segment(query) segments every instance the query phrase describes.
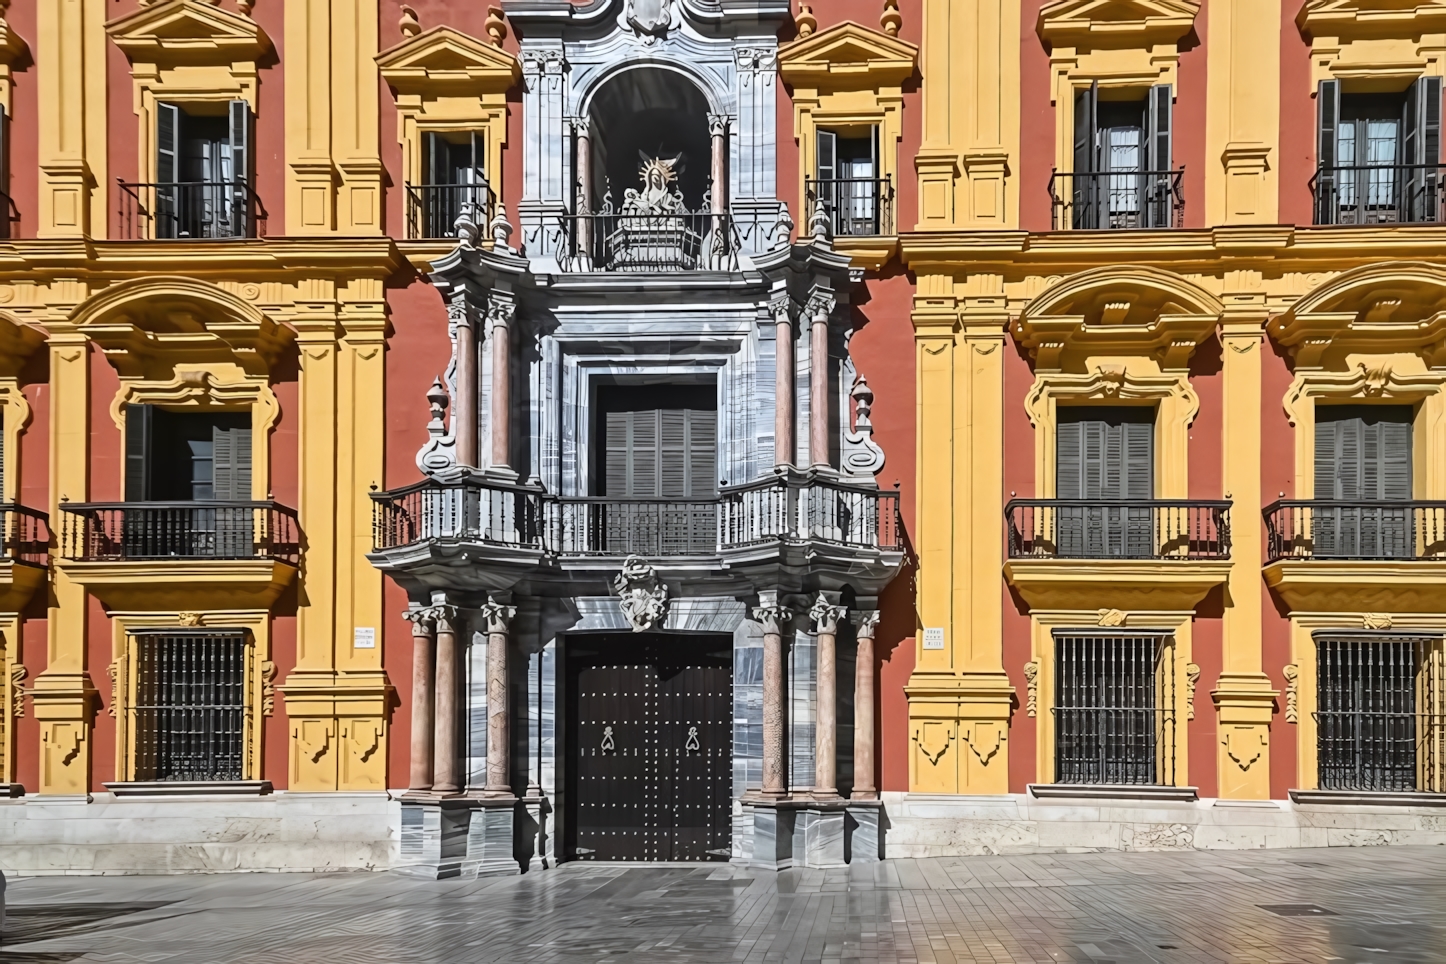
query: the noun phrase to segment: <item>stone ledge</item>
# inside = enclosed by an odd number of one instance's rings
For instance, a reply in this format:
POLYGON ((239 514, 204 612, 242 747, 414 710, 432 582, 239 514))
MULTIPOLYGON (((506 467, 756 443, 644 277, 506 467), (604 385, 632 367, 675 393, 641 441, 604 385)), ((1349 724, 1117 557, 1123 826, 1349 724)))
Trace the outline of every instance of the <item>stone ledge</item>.
POLYGON ((1039 799, 1136 800, 1193 802, 1198 799, 1198 789, 1194 787, 1123 785, 1030 784, 1026 787, 1032 797, 1039 799))
POLYGON ((102 785, 117 798, 140 797, 242 796, 261 796, 270 794, 273 788, 271 781, 143 781, 107 782, 102 785))
POLYGON ((1318 790, 1292 790, 1288 791, 1293 803, 1306 805, 1351 806, 1432 807, 1446 807, 1446 793, 1355 791, 1318 790))

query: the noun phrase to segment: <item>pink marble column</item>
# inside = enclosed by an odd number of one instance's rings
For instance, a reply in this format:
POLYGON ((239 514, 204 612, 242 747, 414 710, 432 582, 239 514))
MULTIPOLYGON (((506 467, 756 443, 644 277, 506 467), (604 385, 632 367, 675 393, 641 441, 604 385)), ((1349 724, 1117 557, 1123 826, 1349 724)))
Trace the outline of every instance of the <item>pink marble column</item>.
POLYGON ((819 292, 810 301, 808 307, 811 322, 809 439, 810 461, 813 466, 827 466, 829 462, 829 420, 830 413, 828 375, 828 323, 834 302, 832 295, 819 292))
POLYGON ((728 209, 728 170, 727 135, 728 119, 727 115, 709 113, 708 120, 711 142, 711 213, 722 216, 728 209))
POLYGON ((576 223, 576 238, 578 254, 590 258, 592 251, 592 227, 590 219, 585 216, 592 214, 590 193, 592 188, 590 118, 580 117, 573 120, 576 142, 577 183, 575 187, 575 213, 579 216, 576 223))
POLYGON ((456 345, 456 404, 454 412, 454 426, 457 464, 475 468, 478 464, 478 399, 479 395, 477 334, 474 319, 466 304, 465 296, 459 296, 449 307, 450 320, 455 325, 456 345))
POLYGON ((789 317, 786 299, 783 304, 775 306, 776 334, 775 434, 775 465, 793 465, 795 460, 794 397, 795 370, 793 325, 789 317))
POLYGON ((434 721, 433 656, 435 623, 430 610, 421 609, 408 611, 404 616, 412 623, 413 641, 412 691, 409 788, 415 790, 429 790, 433 783, 433 731, 434 721))
POLYGON ((829 800, 838 798, 836 772, 837 748, 837 672, 836 643, 838 626, 847 613, 844 607, 833 605, 824 593, 820 593, 809 613, 816 637, 816 654, 815 776, 812 796, 816 799, 829 800))
POLYGON ((433 744, 434 748, 433 789, 440 793, 452 793, 461 790, 459 739, 460 707, 460 659, 456 611, 451 606, 437 606, 433 609, 436 621, 436 699, 433 744))
POLYGON ((487 663, 487 716, 488 720, 487 773, 484 796, 492 798, 506 798, 513 796, 510 768, 510 711, 508 662, 511 622, 516 612, 515 607, 507 605, 496 597, 489 597, 488 603, 480 610, 488 638, 487 663))
POLYGON ((779 604, 777 591, 760 592, 760 605, 754 609, 754 617, 762 623, 764 631, 763 692, 763 776, 761 796, 770 799, 780 799, 787 795, 784 742, 785 700, 782 636, 793 613, 779 604))
POLYGON ((490 422, 492 448, 490 465, 494 468, 510 469, 510 327, 515 311, 515 303, 509 298, 504 299, 494 292, 489 305, 488 320, 492 342, 492 372, 490 422))
POLYGON ((875 675, 874 640, 879 618, 877 609, 860 613, 857 617, 857 645, 854 702, 853 787, 851 798, 857 800, 875 800, 879 796, 874 784, 875 766, 875 675))

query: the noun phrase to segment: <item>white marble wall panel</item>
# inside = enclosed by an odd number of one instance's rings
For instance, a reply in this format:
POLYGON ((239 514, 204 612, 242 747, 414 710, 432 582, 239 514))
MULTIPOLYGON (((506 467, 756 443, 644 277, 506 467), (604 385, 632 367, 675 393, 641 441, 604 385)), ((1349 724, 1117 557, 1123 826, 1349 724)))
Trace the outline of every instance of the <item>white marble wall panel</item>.
POLYGON ((816 638, 800 630, 795 632, 787 655, 788 685, 788 734, 789 766, 787 781, 791 789, 809 788, 814 785, 815 763, 816 674, 816 638))
POLYGON ((473 633, 465 656, 466 678, 466 708, 467 730, 464 745, 466 749, 466 762, 469 788, 480 788, 486 785, 487 779, 486 765, 487 751, 487 686, 486 681, 487 639, 484 633, 473 633))

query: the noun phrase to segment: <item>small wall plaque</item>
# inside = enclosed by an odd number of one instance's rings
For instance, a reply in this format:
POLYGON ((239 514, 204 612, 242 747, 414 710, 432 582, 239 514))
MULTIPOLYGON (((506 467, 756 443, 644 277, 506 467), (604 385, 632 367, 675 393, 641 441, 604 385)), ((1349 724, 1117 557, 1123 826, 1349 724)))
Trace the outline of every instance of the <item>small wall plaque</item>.
POLYGON ((376 648, 376 631, 375 627, 354 627, 354 649, 372 649, 376 648))
POLYGON ((943 627, 925 627, 923 634, 923 650, 941 650, 945 649, 945 635, 943 627))

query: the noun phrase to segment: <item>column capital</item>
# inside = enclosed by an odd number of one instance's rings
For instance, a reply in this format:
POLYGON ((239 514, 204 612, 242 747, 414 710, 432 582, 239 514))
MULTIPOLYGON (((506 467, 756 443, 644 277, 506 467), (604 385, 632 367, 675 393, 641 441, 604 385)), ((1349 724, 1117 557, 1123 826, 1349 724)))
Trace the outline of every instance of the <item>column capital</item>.
POLYGON ((828 594, 820 591, 808 614, 815 634, 836 635, 840 624, 847 615, 848 611, 846 607, 837 605, 828 598, 828 594))
POLYGON ((782 635, 788 622, 793 618, 793 612, 780 604, 778 591, 759 591, 760 606, 753 608, 754 618, 763 624, 765 634, 774 635, 782 635))
POLYGON ((861 639, 865 638, 874 639, 880 619, 879 609, 854 611, 851 615, 852 621, 856 628, 856 636, 861 639))
POLYGON ((406 620, 412 623, 412 632, 414 637, 421 636, 430 637, 435 630, 435 618, 431 608, 419 608, 405 611, 401 616, 406 620))
POLYGON ((515 317, 517 308, 515 296, 510 292, 493 289, 488 294, 486 312, 486 324, 489 329, 510 327, 515 317))
POLYGON ((805 310, 812 323, 826 323, 837 304, 838 299, 836 293, 826 288, 815 286, 810 292, 805 310))
POLYGON ((489 595, 488 600, 479 610, 485 626, 485 631, 489 634, 497 633, 506 634, 510 631, 510 625, 516 614, 517 610, 515 606, 509 604, 508 598, 504 595, 489 595))
POLYGON ((726 136, 727 131, 730 121, 729 114, 708 113, 707 120, 709 128, 710 137, 717 138, 726 136))

